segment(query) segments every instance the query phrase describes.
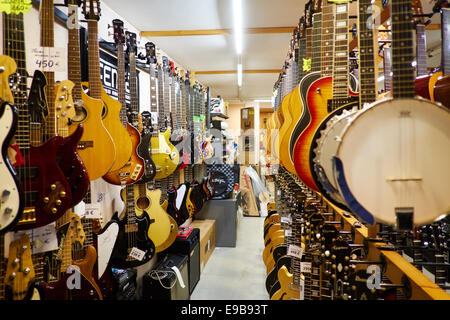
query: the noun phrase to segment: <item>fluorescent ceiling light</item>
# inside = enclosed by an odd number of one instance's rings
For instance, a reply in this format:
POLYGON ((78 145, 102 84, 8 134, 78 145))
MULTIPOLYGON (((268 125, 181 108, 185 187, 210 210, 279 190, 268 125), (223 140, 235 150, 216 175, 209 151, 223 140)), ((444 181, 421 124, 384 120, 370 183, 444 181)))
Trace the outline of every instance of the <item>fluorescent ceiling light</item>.
POLYGON ((254 102, 272 102, 272 99, 255 99, 254 102))
POLYGON ((242 49, 243 45, 242 43, 243 39, 242 18, 242 0, 233 0, 234 23, 234 25, 235 47, 237 55, 241 55, 242 53, 242 49))
POLYGON ((237 65, 237 70, 238 82, 238 86, 241 87, 242 85, 242 75, 243 71, 242 69, 242 65, 241 63, 237 65))

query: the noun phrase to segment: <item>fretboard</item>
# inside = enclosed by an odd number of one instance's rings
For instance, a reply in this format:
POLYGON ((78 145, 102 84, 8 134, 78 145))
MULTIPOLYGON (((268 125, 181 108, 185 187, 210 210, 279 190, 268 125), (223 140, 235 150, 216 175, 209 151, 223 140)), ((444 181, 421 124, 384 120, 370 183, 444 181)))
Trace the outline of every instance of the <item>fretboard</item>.
POLYGON ((99 45, 98 38, 98 24, 97 20, 88 20, 88 63, 89 69, 88 73, 89 79, 89 87, 90 95, 92 98, 101 100, 102 87, 100 71, 99 45))
POLYGON ((334 9, 335 5, 325 2, 323 6, 322 13, 322 33, 321 46, 322 44, 321 53, 321 76, 323 77, 332 76, 333 70, 333 60, 334 36, 335 20, 334 22, 335 15, 335 11, 334 9))
POLYGON ((159 100, 158 109, 158 126, 161 131, 165 126, 164 104, 164 92, 163 75, 163 71, 161 67, 162 66, 158 66, 158 102, 159 100))
POLYGON ((441 11, 441 15, 442 37, 442 64, 443 74, 446 75, 450 74, 450 50, 447 49, 450 47, 450 8, 442 8, 441 11))
POLYGON ((313 32, 313 28, 307 28, 306 31, 306 45, 305 43, 306 48, 305 55, 305 59, 311 59, 312 55, 311 53, 312 49, 312 42, 313 32))
POLYGON ((15 134, 16 140, 19 147, 22 150, 28 149, 30 145, 30 119, 29 110, 27 102, 27 94, 28 90, 27 85, 26 55, 25 51, 24 30, 24 23, 23 14, 16 15, 3 13, 3 42, 4 54, 9 56, 14 59, 17 65, 16 73, 20 76, 12 77, 17 84, 17 90, 11 90, 14 98, 14 103, 18 108, 18 127, 15 134))
POLYGON ((391 48, 389 47, 384 47, 383 52, 384 73, 384 82, 385 92, 387 92, 391 91, 392 87, 392 65, 391 48))
POLYGON ((74 84, 72 91, 72 95, 74 102, 81 101, 82 97, 81 77, 80 46, 79 38, 78 17, 78 6, 74 5, 69 5, 68 10, 70 15, 74 17, 75 24, 73 28, 68 28, 68 79, 72 81, 74 84))
POLYGON ((349 47, 348 32, 349 28, 348 24, 349 22, 348 3, 335 5, 334 7, 335 17, 334 47, 333 62, 333 99, 338 98, 344 98, 348 97, 349 73, 349 47))
POLYGON ((322 13, 317 13, 313 15, 313 28, 312 32, 311 51, 311 72, 320 72, 322 63, 321 55, 322 43, 322 13))
POLYGON ((372 0, 359 0, 359 35, 358 39, 359 43, 359 49, 360 63, 359 67, 360 89, 359 93, 360 103, 360 109, 366 103, 370 103, 375 101, 377 96, 377 91, 375 67, 374 40, 373 31, 368 27, 367 23, 372 16, 372 0))
POLYGON ((411 0, 397 0, 392 2, 391 3, 391 18, 392 40, 392 69, 393 75, 392 79, 393 95, 394 98, 413 98, 415 93, 414 87, 415 75, 415 71, 412 63, 414 59, 414 53, 412 31, 413 30, 412 23, 411 0))
POLYGON ((126 199, 125 204, 126 202, 127 218, 127 225, 131 225, 136 223, 135 204, 134 193, 134 186, 132 185, 128 185, 124 188, 126 188, 126 199))
POLYGON ((121 108, 119 118, 120 116, 121 123, 125 126, 127 121, 126 102, 126 94, 125 71, 125 56, 124 51, 123 44, 119 43, 120 44, 116 44, 117 48, 117 80, 118 100, 121 104, 121 108))
POLYGON ((421 76, 426 75, 428 74, 427 69, 427 65, 426 42, 426 38, 425 25, 421 24, 417 24, 419 25, 416 25, 416 48, 417 54, 416 52, 417 60, 417 76, 421 76))
POLYGON ((139 100, 137 89, 137 78, 135 52, 130 52, 129 56, 130 78, 130 84, 131 106, 131 124, 136 127, 138 126, 139 105, 138 98, 139 100))

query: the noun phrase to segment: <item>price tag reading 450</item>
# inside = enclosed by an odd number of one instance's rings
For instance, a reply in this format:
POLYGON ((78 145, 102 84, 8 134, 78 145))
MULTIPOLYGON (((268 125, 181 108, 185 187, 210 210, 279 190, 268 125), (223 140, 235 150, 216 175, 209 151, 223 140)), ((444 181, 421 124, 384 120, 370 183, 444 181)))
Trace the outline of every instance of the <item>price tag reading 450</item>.
POLYGON ((43 47, 32 48, 32 57, 33 67, 40 70, 44 72, 64 72, 66 65, 66 54, 63 48, 43 47))
POLYGON ((303 251, 304 250, 300 247, 296 245, 289 245, 287 253, 287 255, 301 259, 303 251))

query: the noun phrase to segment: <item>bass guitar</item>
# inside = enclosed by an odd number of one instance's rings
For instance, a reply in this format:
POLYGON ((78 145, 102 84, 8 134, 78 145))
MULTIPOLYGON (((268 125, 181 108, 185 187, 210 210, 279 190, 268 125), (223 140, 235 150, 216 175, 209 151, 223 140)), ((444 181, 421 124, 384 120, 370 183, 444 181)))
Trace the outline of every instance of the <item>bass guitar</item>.
POLYGON ((131 155, 124 166, 117 170, 112 170, 102 178, 109 183, 117 185, 125 185, 134 183, 140 180, 144 172, 144 160, 139 156, 137 152, 142 142, 140 134, 137 128, 138 124, 139 107, 136 80, 136 61, 135 57, 136 49, 136 34, 128 32, 126 32, 126 37, 127 49, 129 60, 130 78, 129 82, 130 87, 131 109, 127 122, 125 92, 125 59, 123 49, 124 38, 123 21, 116 19, 113 22, 115 42, 117 47, 118 67, 118 94, 119 100, 122 106, 121 113, 122 123, 125 123, 128 134, 132 142, 132 150, 131 155))

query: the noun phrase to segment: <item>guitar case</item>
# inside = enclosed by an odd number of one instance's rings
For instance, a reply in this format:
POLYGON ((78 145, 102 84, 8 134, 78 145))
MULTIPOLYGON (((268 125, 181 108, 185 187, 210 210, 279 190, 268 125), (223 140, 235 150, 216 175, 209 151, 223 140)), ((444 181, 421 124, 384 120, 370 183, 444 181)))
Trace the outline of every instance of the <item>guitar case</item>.
POLYGON ((215 189, 215 195, 210 199, 226 199, 230 197, 230 195, 234 188, 235 183, 239 181, 239 178, 236 179, 236 175, 239 175, 239 166, 232 167, 227 164, 216 164, 212 165, 207 165, 207 173, 213 173, 212 183, 215 189), (235 167, 238 167, 237 173, 235 167))

